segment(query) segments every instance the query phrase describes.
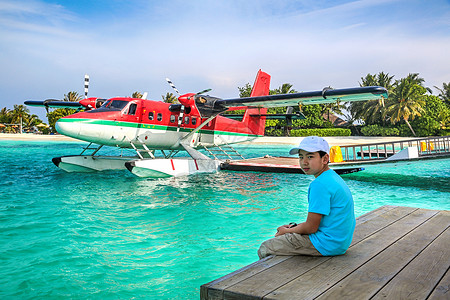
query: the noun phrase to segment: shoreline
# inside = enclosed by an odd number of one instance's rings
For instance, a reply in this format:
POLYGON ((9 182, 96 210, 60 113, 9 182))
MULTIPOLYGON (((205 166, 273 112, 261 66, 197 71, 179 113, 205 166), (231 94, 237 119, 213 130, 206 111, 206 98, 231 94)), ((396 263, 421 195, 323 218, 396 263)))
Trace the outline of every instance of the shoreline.
MULTIPOLYGON (((400 141, 414 139, 417 137, 389 137, 367 136, 343 136, 341 137, 324 137, 331 146, 336 146, 366 144, 400 141)), ((0 133, 0 141, 4 140, 19 141, 60 141, 83 142, 87 142, 73 138, 58 134, 52 135, 30 134, 31 133, 18 134, 0 133)), ((298 145, 303 138, 304 137, 275 137, 263 136, 255 139, 251 141, 240 143, 243 144, 270 145, 298 145)))
POLYGON ((52 135, 34 134, 30 133, 15 134, 9 133, 0 133, 0 141, 4 140, 17 141, 66 141, 83 142, 83 141, 62 135, 58 134, 52 135))

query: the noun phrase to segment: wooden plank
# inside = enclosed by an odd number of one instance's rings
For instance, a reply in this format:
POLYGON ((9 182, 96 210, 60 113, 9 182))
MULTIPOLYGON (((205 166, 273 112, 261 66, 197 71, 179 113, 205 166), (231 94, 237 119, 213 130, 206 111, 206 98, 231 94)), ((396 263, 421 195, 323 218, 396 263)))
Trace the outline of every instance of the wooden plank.
MULTIPOLYGON (((224 291, 232 286, 274 266, 287 260, 292 258, 292 256, 270 256, 238 270, 225 276, 210 282, 201 286, 200 291, 201 299, 223 299, 224 295, 224 291)), ((418 209, 418 208, 390 206, 383 206, 362 216, 357 218, 357 225, 353 239, 352 245, 361 241, 372 234, 406 216, 418 209)))
MULTIPOLYGON (((293 257, 291 256, 271 256, 247 266, 227 275, 203 285, 200 288, 200 299, 223 299, 223 291, 228 288, 254 275, 293 257)), ((359 225, 356 227, 353 239, 352 244, 356 243, 367 237, 377 231, 381 228, 389 225, 397 220, 406 216, 418 208, 390 206, 383 206, 355 219, 358 223, 361 219, 364 224, 363 226, 359 225), (384 216, 381 218, 375 218, 382 215, 384 216)))
POLYGON ((447 272, 438 284, 428 299, 429 300, 438 300, 443 299, 441 300, 447 299, 445 300, 450 299, 450 269, 448 268, 447 267, 447 272))
MULTIPOLYGON (((367 220, 367 215, 365 218, 367 221, 358 224, 355 229, 351 246, 350 247, 362 241, 366 238, 375 233, 396 222, 400 219, 405 217, 418 210, 417 208, 409 207, 395 207, 394 209, 386 211, 379 215, 375 218, 371 219, 367 220)), ((359 222, 357 218, 357 223, 359 222)))
POLYGON ((282 285, 286 282, 290 281, 303 274, 313 269, 322 263, 328 261, 329 257, 294 256, 293 256, 286 260, 267 270, 267 269, 251 277, 232 286, 228 289, 224 291, 224 299, 234 299, 238 300, 257 299, 261 298, 275 287, 282 285))
POLYGON ((419 209, 413 213, 403 218, 372 235, 360 243, 355 244, 345 255, 333 257, 326 263, 320 265, 315 268, 267 294, 267 299, 312 299, 318 296, 358 268, 361 265, 365 263, 402 237, 437 213, 436 211, 419 209))
POLYGON ((446 229, 445 224, 449 225, 448 213, 439 213, 429 220, 402 238, 352 273, 319 297, 319 299, 369 299, 374 295, 410 262, 432 242, 439 235, 446 229))
POLYGON ((450 249, 449 245, 450 237, 450 228, 447 228, 438 238, 409 264, 394 278, 382 289, 375 295, 373 299, 425 299, 430 295, 436 285, 444 275, 447 270, 449 265, 450 249))
MULTIPOLYGON (((288 299, 304 299, 320 295, 325 287, 333 284, 381 251, 388 245, 394 242, 412 229, 431 217, 437 212, 426 210, 418 210, 410 214, 387 226, 384 230, 380 232, 377 227, 371 227, 373 231, 377 233, 368 236, 363 243, 357 240, 355 244, 349 249, 345 255, 334 257, 326 257, 318 258, 302 256, 295 256, 269 269, 259 273, 246 280, 239 283, 224 291, 224 296, 230 297, 234 294, 252 295, 258 297, 262 297, 288 299), (297 264, 296 268, 290 268, 292 264, 297 264), (305 286, 311 287, 307 289, 300 289, 305 286), (299 270, 305 270, 308 272, 299 272, 299 270)), ((392 210, 375 219, 373 223, 388 214, 395 210, 392 210)), ((364 235, 356 235, 358 236, 367 237, 364 235)), ((400 207, 398 211, 403 210, 400 207)))
POLYGON ((358 226, 359 224, 367 222, 369 220, 373 219, 386 212, 395 208, 397 206, 385 205, 378 208, 360 216, 356 218, 356 225, 358 226))
POLYGON ((201 286, 200 293, 201 299, 223 299, 223 290, 230 286, 231 286, 256 274, 270 267, 290 258, 292 256, 270 256, 263 259, 242 268, 236 271, 201 286))

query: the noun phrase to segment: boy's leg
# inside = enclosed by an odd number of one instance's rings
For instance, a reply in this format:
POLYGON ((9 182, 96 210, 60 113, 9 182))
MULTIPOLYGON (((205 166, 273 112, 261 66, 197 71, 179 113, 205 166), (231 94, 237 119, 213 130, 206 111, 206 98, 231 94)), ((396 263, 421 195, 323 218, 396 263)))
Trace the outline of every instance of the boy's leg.
POLYGON ((322 256, 314 247, 311 242, 308 235, 304 235, 293 233, 289 233, 267 240, 262 243, 258 251, 258 255, 260 259, 270 255, 301 255, 318 256, 322 256))

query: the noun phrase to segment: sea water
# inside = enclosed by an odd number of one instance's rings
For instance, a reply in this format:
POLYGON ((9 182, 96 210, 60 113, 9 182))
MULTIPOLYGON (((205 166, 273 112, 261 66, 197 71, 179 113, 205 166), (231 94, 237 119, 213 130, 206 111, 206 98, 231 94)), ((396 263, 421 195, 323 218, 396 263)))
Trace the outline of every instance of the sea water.
MULTIPOLYGON (((90 298, 113 299, 141 298, 150 299, 198 299, 201 285, 225 275, 257 260, 256 252, 261 242, 273 236, 278 225, 302 221, 307 215, 307 188, 313 177, 304 175, 221 171, 217 173, 162 179, 137 178, 126 170, 89 173, 67 173, 54 166, 51 161, 53 157, 80 153, 86 143, 70 142, 30 142, 0 141, 0 198, 0 299, 19 299, 42 298, 51 299, 66 298, 79 299, 90 298)), ((450 210, 450 159, 441 159, 382 165, 367 168, 364 172, 342 175, 354 195, 356 216, 361 215, 384 205, 410 206, 431 209, 450 210)), ((238 149, 246 158, 267 155, 287 155, 290 145, 272 146, 239 145, 238 149)))

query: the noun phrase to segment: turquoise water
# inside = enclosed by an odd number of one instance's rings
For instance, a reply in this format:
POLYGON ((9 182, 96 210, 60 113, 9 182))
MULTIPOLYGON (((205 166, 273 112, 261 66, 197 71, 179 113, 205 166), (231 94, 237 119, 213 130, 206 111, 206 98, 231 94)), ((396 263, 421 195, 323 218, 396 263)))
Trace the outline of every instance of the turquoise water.
MULTIPOLYGON (((199 286, 258 260, 256 251, 262 241, 272 236, 277 226, 288 222, 302 220, 306 215, 307 187, 313 178, 303 175, 224 171, 214 174, 164 179, 146 179, 136 177, 127 171, 112 171, 100 173, 67 173, 55 167, 51 162, 52 157, 80 153, 83 143, 55 142, 22 142, 0 141, 1 198, 0 205, 0 298, 51 298, 92 298, 113 299, 136 298, 159 299, 199 299, 199 286)), ((366 171, 343 176, 354 196, 356 214, 360 215, 386 204, 450 210, 450 159, 408 163, 392 164, 368 168, 366 171)), ((247 146, 237 146, 246 158, 266 155, 285 155, 290 146, 247 146)))

